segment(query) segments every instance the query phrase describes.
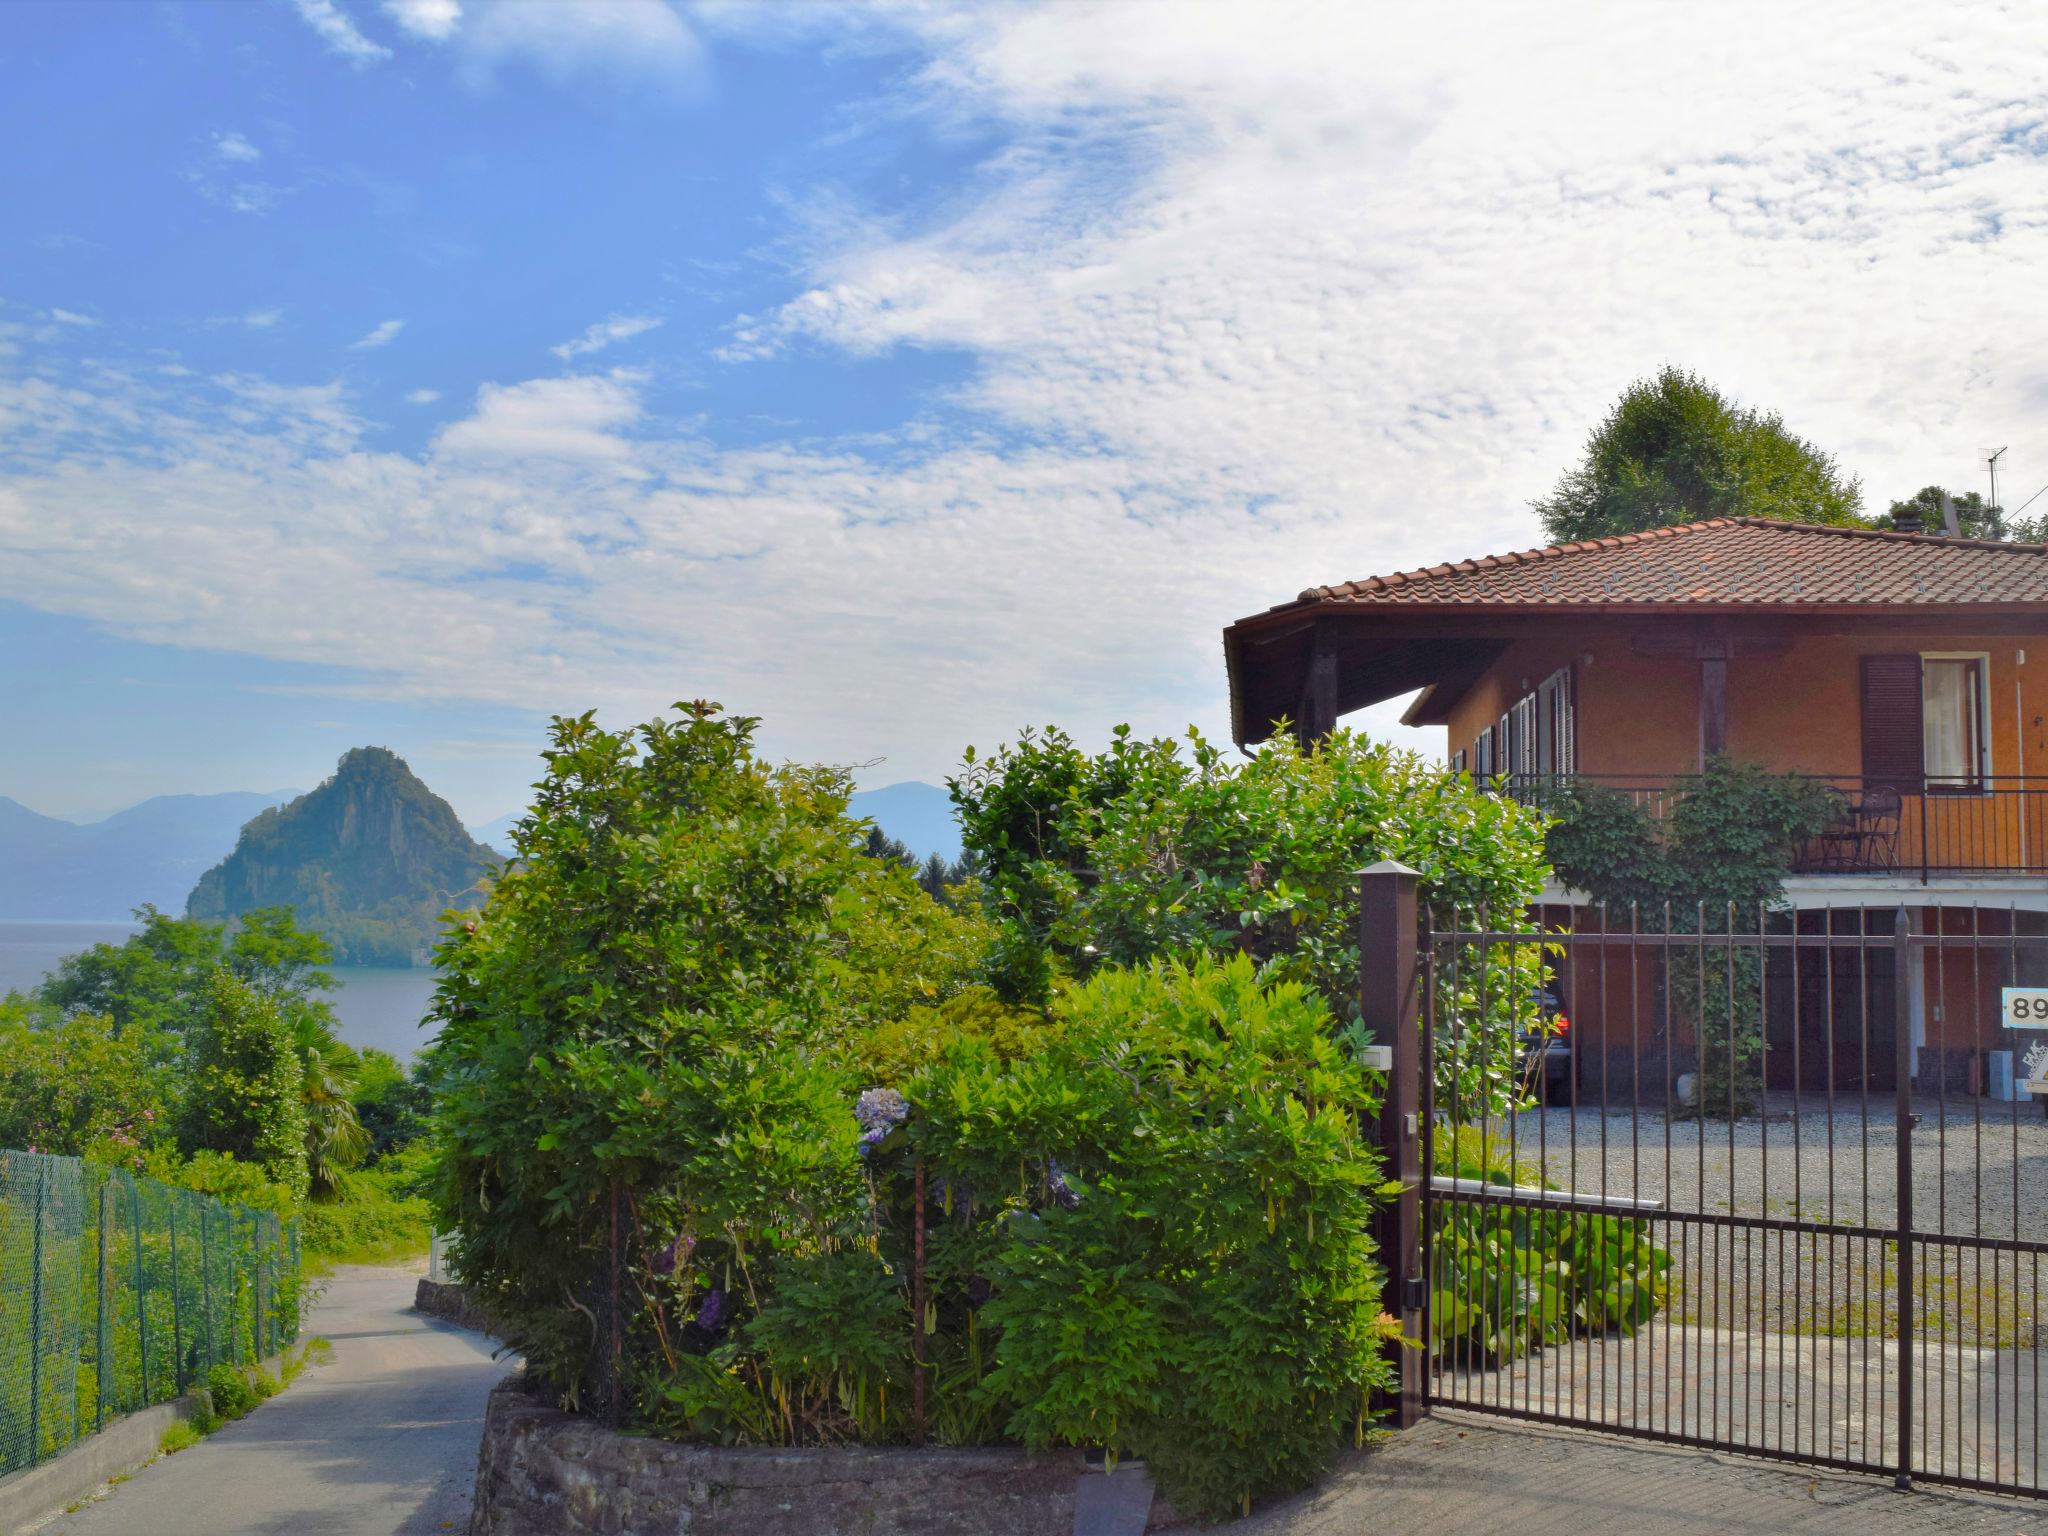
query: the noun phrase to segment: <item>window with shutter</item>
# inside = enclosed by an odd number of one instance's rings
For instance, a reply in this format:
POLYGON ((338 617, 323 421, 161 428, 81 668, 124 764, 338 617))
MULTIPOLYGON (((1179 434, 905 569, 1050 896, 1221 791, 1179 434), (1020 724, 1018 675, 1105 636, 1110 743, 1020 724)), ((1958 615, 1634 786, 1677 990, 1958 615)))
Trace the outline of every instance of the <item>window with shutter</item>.
POLYGON ((1867 784, 1887 784, 1917 792, 1923 773, 1922 663, 1918 653, 1864 655, 1861 663, 1862 774, 1867 784))

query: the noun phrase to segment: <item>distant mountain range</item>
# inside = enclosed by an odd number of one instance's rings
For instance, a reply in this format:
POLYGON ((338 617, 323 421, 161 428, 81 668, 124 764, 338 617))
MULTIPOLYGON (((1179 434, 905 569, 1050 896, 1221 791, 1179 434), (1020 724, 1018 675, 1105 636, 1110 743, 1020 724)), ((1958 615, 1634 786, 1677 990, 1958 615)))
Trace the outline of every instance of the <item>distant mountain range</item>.
MULTIPOLYGON (((45 816, 0 796, 0 919, 59 922, 122 920, 144 902, 174 913, 183 910, 203 874, 230 857, 244 826, 263 812, 298 798, 299 791, 290 790, 159 796, 86 826, 45 816)), ((950 860, 959 856, 962 841, 945 788, 915 780, 854 794, 850 809, 924 857, 936 852, 950 860)), ((510 831, 523 812, 514 812, 468 830, 474 842, 505 857, 511 855, 510 831)), ((448 809, 406 770, 406 776, 430 799, 448 809)))
POLYGON ((502 862, 494 852, 470 836, 446 801, 432 793, 397 755, 384 748, 362 746, 344 754, 333 777, 283 807, 264 810, 243 828, 231 854, 201 876, 186 905, 187 915, 206 920, 230 919, 258 907, 292 906, 302 925, 325 934, 341 964, 408 965, 433 946, 444 909, 481 903, 480 881, 502 862))
POLYGON ((41 815, 0 796, 0 918, 48 921, 113 921, 127 918, 135 907, 148 902, 170 912, 179 912, 198 877, 232 848, 242 826, 262 811, 292 798, 295 790, 159 796, 91 824, 81 825, 41 815))

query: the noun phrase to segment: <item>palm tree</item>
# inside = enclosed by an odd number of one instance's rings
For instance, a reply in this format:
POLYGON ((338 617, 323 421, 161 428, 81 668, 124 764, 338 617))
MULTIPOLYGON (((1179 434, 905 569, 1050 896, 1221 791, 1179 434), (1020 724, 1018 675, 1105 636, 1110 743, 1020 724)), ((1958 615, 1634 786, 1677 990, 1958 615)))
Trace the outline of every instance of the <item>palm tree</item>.
POLYGON ((307 1007, 293 1011, 295 1043, 302 1062, 303 1095, 306 1123, 306 1157, 311 1198, 330 1202, 342 1196, 345 1170, 360 1162, 369 1149, 371 1137, 359 1121, 353 1101, 355 1086, 352 1052, 332 1035, 324 1017, 307 1007))

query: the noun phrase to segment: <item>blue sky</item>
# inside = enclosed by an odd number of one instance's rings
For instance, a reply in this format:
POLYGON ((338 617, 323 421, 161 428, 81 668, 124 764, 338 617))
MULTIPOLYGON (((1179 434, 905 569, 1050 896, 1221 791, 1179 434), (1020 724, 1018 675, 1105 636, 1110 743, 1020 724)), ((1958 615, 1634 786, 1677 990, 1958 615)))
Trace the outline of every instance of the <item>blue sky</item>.
POLYGON ((1837 452, 1878 504, 1935 479, 1972 487, 1983 451, 2009 441, 2008 486, 2048 480, 2038 276, 2048 239, 2043 31, 2024 8, 1872 5, 1852 21, 1737 8, 1710 22, 1668 8, 1456 9, 1372 18, 1347 5, 823 6, 453 0, 273 0, 250 4, 0 7, 0 545, 0 792, 51 813, 86 816, 159 792, 311 785, 349 744, 390 744, 477 822, 517 805, 548 713, 593 707, 620 723, 698 695, 762 716, 770 751, 859 765, 864 783, 929 777, 1030 722, 1223 731, 1222 624, 1314 583, 1535 542, 1527 510, 1627 380, 1671 361, 1696 368, 1837 452))

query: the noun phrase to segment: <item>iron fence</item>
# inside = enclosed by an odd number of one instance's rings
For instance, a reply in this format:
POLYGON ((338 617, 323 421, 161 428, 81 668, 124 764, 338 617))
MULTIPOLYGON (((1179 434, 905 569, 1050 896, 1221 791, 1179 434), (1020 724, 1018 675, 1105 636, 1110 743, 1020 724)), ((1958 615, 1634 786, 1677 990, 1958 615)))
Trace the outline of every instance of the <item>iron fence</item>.
POLYGON ((2041 1261, 2048 1252, 2048 1122, 2039 1103, 1993 1100, 1953 1067, 2003 1042, 1999 988, 2048 964, 2048 936, 2022 934, 2013 913, 1895 912, 1758 913, 1718 924, 1701 913, 1582 920, 1575 932, 1445 922, 1425 939, 1419 1091, 1422 1099, 1420 1304, 1428 1402, 1826 1466, 2036 1497, 2048 1496, 2041 1261), (1486 1094, 1481 1063, 1507 1075, 1508 1094, 1486 1094))
POLYGON ((74 1158, 0 1150, 0 1477, 44 1462, 121 1414, 174 1398, 195 1385, 218 1363, 255 1364, 296 1341, 299 1317, 299 1236, 296 1221, 74 1158))

